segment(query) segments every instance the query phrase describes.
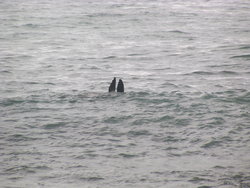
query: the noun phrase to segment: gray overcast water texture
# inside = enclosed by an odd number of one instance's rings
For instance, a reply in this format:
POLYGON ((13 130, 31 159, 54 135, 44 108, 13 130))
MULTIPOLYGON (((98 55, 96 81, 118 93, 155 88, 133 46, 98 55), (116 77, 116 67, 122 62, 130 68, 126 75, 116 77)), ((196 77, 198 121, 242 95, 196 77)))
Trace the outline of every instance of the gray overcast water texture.
POLYGON ((248 0, 76 0, 0 0, 0 188, 80 188, 235 188, 250 188, 250 4, 248 0), (125 93, 109 93, 108 88, 113 77, 122 78, 125 86, 125 93))

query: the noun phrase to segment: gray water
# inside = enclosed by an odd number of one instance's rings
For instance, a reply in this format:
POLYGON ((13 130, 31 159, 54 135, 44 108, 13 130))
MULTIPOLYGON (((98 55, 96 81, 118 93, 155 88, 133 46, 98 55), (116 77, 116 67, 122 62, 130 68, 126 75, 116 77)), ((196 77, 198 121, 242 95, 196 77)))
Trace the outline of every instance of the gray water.
POLYGON ((191 0, 187 1, 181 0, 107 0, 63 0, 57 1, 41 0, 37 1, 27 0, 0 0, 0 164, 0 188, 53 187, 117 187, 164 188, 192 187, 206 188, 210 187, 229 188, 233 187, 250 188, 250 1, 230 0, 191 0), (125 94, 108 93, 108 87, 114 76, 124 79, 125 94))

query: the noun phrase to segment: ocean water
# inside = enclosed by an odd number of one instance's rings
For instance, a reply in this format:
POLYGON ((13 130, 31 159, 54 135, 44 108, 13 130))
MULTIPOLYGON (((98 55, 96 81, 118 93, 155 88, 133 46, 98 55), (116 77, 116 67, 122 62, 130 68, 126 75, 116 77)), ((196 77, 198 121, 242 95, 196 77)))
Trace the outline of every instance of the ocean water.
POLYGON ((225 0, 143 0, 139 1, 131 0, 62 0, 58 1, 42 0, 0 0, 0 162, 0 188, 55 187, 122 188, 128 187, 145 188, 231 188, 235 187, 250 188, 250 5, 250 1, 225 0), (123 79, 125 86, 125 93, 108 93, 108 87, 114 76, 123 79))

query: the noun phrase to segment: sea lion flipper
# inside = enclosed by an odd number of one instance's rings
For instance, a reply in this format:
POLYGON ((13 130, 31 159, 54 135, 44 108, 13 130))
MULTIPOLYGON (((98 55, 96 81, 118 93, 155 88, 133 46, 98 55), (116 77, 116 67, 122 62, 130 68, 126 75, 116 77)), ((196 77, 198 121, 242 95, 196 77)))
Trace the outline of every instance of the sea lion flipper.
POLYGON ((124 92, 124 85, 122 80, 120 78, 118 84, 117 88, 117 92, 124 92))
POLYGON ((115 76, 111 83, 109 87, 109 92, 115 92, 116 86, 116 78, 115 76))

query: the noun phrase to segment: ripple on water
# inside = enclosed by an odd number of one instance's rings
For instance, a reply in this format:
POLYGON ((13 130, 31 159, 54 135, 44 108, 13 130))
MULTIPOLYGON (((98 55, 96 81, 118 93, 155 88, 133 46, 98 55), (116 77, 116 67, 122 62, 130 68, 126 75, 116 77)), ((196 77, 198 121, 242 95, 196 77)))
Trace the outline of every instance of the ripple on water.
POLYGON ((63 127, 69 123, 66 122, 57 122, 53 123, 50 123, 43 125, 43 128, 46 129, 56 129, 62 127, 63 127))
POLYGON ((9 98, 2 101, 0 103, 2 106, 12 106, 20 104, 26 102, 26 100, 22 98, 18 97, 13 97, 15 98, 9 98))
POLYGON ((210 148, 213 148, 218 147, 222 145, 222 141, 215 140, 211 140, 213 141, 210 141, 200 147, 207 149, 210 148))
POLYGON ((25 142, 34 141, 38 139, 39 139, 39 138, 28 136, 27 136, 23 134, 15 134, 8 136, 7 141, 12 142, 25 142))
POLYGON ((118 155, 120 156, 127 159, 138 157, 139 156, 135 154, 121 153, 118 155))
POLYGON ((250 60, 250 54, 246 54, 244 55, 231 56, 230 58, 233 59, 239 59, 250 60))
POLYGON ((77 179, 81 180, 82 181, 94 182, 98 182, 102 180, 104 180, 104 178, 99 176, 90 176, 88 177, 78 177, 77 179))
POLYGON ((10 175, 27 174, 29 174, 38 173, 36 172, 51 170, 51 168, 45 165, 40 165, 36 166, 32 165, 29 166, 25 165, 17 165, 14 167, 5 169, 5 173, 9 174, 10 175))

